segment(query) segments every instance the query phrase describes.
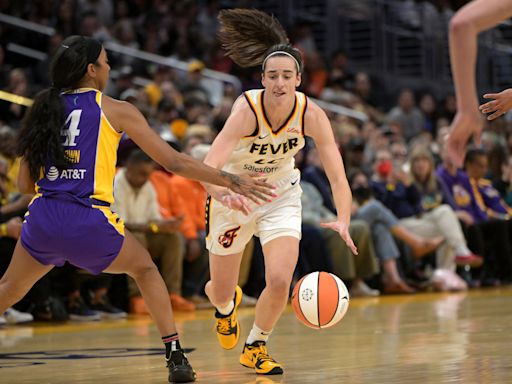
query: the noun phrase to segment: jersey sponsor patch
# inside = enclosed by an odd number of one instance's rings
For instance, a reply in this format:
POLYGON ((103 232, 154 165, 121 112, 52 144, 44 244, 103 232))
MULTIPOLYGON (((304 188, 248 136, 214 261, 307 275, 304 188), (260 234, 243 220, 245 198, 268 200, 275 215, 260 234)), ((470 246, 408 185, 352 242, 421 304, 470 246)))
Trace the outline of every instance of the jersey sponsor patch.
POLYGON ((48 170, 46 177, 49 181, 54 181, 58 179, 79 180, 83 180, 85 176, 86 169, 63 169, 59 171, 55 166, 51 166, 48 170))

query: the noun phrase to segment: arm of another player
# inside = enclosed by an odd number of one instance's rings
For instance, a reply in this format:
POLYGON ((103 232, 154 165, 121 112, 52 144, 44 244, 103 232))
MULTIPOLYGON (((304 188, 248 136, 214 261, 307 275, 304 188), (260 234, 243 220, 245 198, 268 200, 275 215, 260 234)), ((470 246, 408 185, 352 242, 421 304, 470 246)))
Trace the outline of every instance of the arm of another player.
POLYGON ((451 131, 448 140, 448 151, 454 162, 460 166, 464 158, 466 144, 472 135, 478 144, 483 126, 481 116, 478 112, 478 104, 475 74, 477 50, 477 35, 481 32, 496 25, 500 22, 512 16, 512 0, 477 0, 468 4, 459 10, 450 22, 449 40, 450 44, 450 56, 457 101, 457 113, 451 126, 451 131))
POLYGON ((487 118, 489 120, 493 120, 501 116, 507 112, 512 109, 512 89, 507 89, 499 93, 487 94, 483 94, 483 98, 488 99, 494 99, 486 103, 482 104, 479 108, 481 112, 486 114, 491 113, 487 118))
POLYGON ((337 220, 334 222, 319 224, 322 226, 337 231, 354 254, 358 253, 348 230, 349 229, 352 206, 352 194, 346 176, 340 152, 335 142, 330 122, 322 109, 310 101, 305 117, 305 127, 307 135, 313 138, 330 184, 337 212, 337 220))
MULTIPOLYGON (((239 98, 235 103, 231 113, 224 126, 215 139, 204 161, 208 165, 215 168, 220 169, 225 165, 238 143, 243 137, 251 134, 256 126, 256 119, 245 98, 239 98)), ((209 184, 203 183, 204 187, 211 196, 229 208, 242 211, 244 214, 248 214, 250 210, 246 200, 241 196, 231 193, 225 188, 209 184)))
POLYGON ((171 172, 175 173, 187 178, 223 186, 243 195, 255 201, 259 199, 266 200, 266 195, 271 195, 271 186, 261 181, 254 180, 248 176, 233 175, 225 172, 213 169, 187 155, 178 152, 173 149, 152 130, 139 110, 129 103, 115 100, 109 97, 104 97, 102 106, 108 114, 108 118, 119 131, 125 131, 134 142, 154 160, 171 172))

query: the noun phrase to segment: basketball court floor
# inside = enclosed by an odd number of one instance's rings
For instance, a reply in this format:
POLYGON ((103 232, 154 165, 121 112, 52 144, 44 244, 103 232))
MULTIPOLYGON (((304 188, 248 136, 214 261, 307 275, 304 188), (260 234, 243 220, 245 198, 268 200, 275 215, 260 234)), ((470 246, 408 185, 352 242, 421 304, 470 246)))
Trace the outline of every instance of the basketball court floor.
MULTIPOLYGON (((212 311, 204 310, 189 315, 177 314, 177 320, 180 333, 185 346, 191 349, 188 357, 198 373, 198 382, 211 384, 334 383, 512 383, 512 287, 498 289, 478 290, 460 294, 421 294, 409 296, 388 296, 372 299, 352 299, 346 317, 335 327, 318 331, 307 328, 296 320, 289 306, 286 310, 269 344, 271 355, 284 364, 285 372, 282 376, 256 376, 253 371, 237 364, 242 344, 227 352, 218 346, 213 329, 212 311)), ((71 323, 60 325, 36 324, 32 326, 9 327, 0 329, 0 383, 166 383, 166 373, 159 336, 150 318, 142 316, 123 320, 81 324, 71 323)), ((244 339, 252 325, 253 308, 242 308, 239 313, 244 339)))

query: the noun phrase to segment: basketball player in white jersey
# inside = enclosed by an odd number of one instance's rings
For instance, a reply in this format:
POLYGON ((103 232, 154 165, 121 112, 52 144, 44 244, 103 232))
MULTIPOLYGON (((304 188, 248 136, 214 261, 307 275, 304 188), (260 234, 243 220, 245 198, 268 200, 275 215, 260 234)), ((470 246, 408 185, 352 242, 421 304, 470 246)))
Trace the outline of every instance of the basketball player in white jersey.
POLYGON ((340 153, 335 142, 330 124, 324 112, 304 95, 296 90, 301 81, 302 62, 300 52, 290 45, 283 29, 277 20, 257 10, 233 9, 220 12, 221 29, 219 36, 228 55, 240 66, 262 65, 262 89, 248 91, 236 101, 223 129, 216 138, 205 161, 208 165, 238 174, 256 172, 276 187, 274 200, 258 205, 224 188, 206 185, 210 197, 207 206, 207 247, 210 252, 210 267, 211 279, 206 286, 206 293, 216 309, 216 331, 221 346, 226 349, 234 348, 239 340, 240 327, 236 317, 236 310, 242 298, 242 291, 237 285, 240 262, 245 245, 253 235, 259 236, 263 249, 266 273, 266 286, 258 300, 254 324, 245 343, 240 360, 241 365, 254 369, 259 374, 283 374, 283 367, 267 354, 266 343, 287 302, 292 277, 298 257, 301 232, 300 172, 295 169, 293 156, 304 146, 304 135, 312 137, 317 147, 331 185, 338 214, 337 221, 321 225, 337 231, 354 253, 358 252, 348 232, 352 199, 340 153))

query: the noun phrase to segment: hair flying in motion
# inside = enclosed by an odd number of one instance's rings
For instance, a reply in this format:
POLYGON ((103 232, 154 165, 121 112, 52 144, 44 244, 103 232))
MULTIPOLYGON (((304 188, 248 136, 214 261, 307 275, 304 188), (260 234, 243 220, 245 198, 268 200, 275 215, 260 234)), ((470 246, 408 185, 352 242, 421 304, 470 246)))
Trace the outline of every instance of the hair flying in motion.
POLYGON ((289 44, 289 40, 283 27, 276 18, 258 10, 252 9, 229 9, 231 10, 221 10, 218 17, 221 25, 218 36, 223 48, 228 56, 237 64, 243 67, 247 67, 261 65, 269 55, 276 56, 289 56, 294 59, 297 65, 297 71, 300 72, 302 68, 302 60, 300 52, 289 44))

